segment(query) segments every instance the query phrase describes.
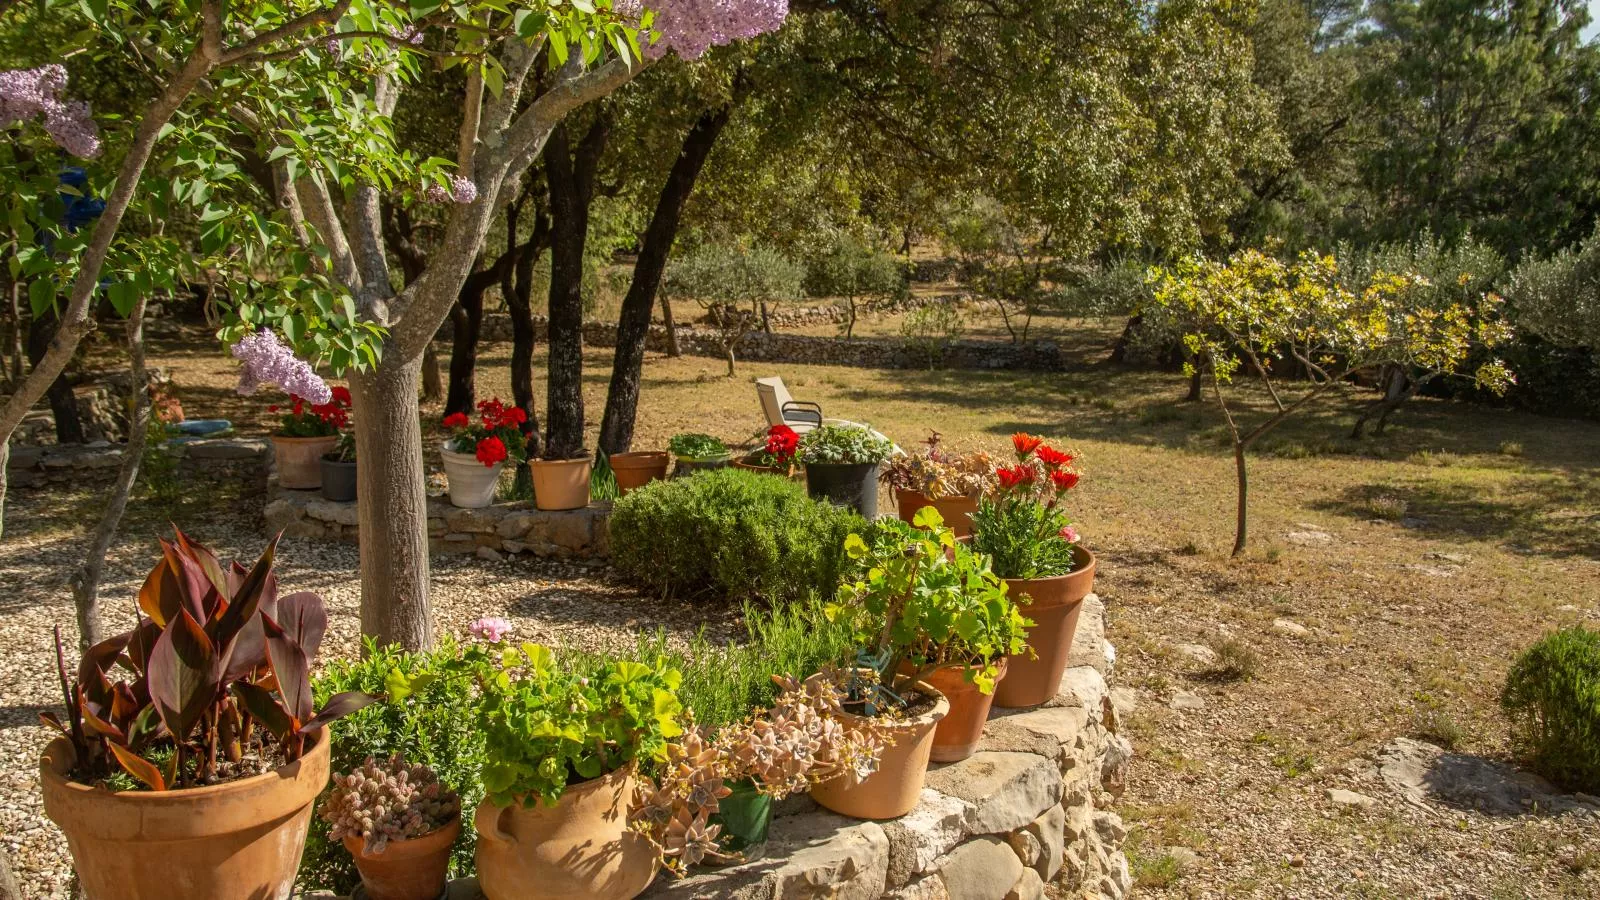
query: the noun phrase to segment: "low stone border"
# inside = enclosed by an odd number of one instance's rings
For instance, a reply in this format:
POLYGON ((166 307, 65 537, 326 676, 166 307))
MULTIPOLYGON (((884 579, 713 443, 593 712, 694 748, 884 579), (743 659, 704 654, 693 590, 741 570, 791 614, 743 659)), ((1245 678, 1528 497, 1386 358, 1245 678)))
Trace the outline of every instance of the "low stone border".
MULTIPOLYGON (((428 529, 431 553, 474 553, 485 559, 497 560, 504 554, 529 553, 537 556, 570 557, 603 557, 609 554, 608 527, 610 504, 601 502, 579 510, 555 512, 536 510, 527 502, 502 503, 479 509, 459 509, 440 497, 428 498, 428 529)), ((357 503, 325 501, 316 491, 279 490, 276 497, 265 506, 264 517, 268 532, 282 531, 289 536, 360 542, 357 503)))
MULTIPOLYGON (((114 480, 122 463, 125 445, 102 442, 78 445, 12 446, 6 472, 9 487, 21 489, 37 489, 114 480)), ((179 461, 178 477, 204 477, 216 480, 246 480, 262 489, 266 488, 272 457, 270 446, 265 440, 219 438, 168 442, 160 449, 179 461)))

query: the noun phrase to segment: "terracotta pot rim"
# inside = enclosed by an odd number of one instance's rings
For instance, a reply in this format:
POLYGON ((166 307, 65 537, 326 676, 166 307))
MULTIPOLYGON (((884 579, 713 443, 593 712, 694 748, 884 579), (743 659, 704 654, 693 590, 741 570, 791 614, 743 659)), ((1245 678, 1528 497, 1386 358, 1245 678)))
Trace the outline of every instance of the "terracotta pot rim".
MULTIPOLYGON (((574 785, 570 784, 564 789, 554 805, 547 805, 542 798, 537 799, 534 808, 541 809, 553 809, 571 798, 575 799, 585 794, 613 784, 618 780, 624 780, 634 777, 637 766, 637 762, 630 762, 622 767, 574 785)), ((486 795, 482 802, 491 804, 497 809, 502 810, 514 807, 521 808, 526 795, 518 795, 511 805, 505 806, 494 804, 486 795)))
MULTIPOLYGON (((932 709, 914 718, 892 719, 881 717, 872 717, 884 727, 896 731, 913 731, 935 725, 948 715, 950 703, 946 695, 924 681, 915 685, 918 691, 936 697, 936 702, 932 709)), ((869 718, 842 709, 839 715, 861 720, 869 718)))
POLYGON ((449 822, 421 835, 397 841, 390 841, 382 851, 370 854, 364 851, 364 838, 347 835, 342 840, 348 852, 358 860, 385 861, 418 856, 446 849, 453 845, 462 828, 463 820, 462 814, 459 809, 449 822))
POLYGON ((1071 579, 1083 578, 1094 573, 1097 560, 1093 552, 1078 544, 1074 549, 1074 559, 1084 560, 1083 564, 1069 572, 1059 575, 1040 578, 1010 578, 1002 576, 1001 580, 1008 583, 1027 584, 1045 584, 1056 583, 1071 579))
POLYGON ((557 460, 537 459, 528 460, 529 466, 540 467, 552 467, 585 466, 592 464, 588 455, 566 459, 557 460))
POLYGON ((982 496, 981 492, 966 494, 934 497, 922 491, 914 489, 900 488, 894 488, 897 495, 905 494, 923 498, 931 503, 942 502, 963 501, 978 502, 982 496))
POLYGON ((631 451, 624 453, 612 454, 607 457, 608 462, 613 469, 619 468, 618 461, 624 463, 620 468, 649 468, 658 463, 664 464, 669 461, 669 455, 664 451, 631 451))
POLYGON ((39 767, 41 779, 53 787, 72 792, 80 796, 98 796, 109 802, 132 804, 140 806, 173 805, 201 798, 221 797, 250 791, 272 781, 288 781, 294 779, 313 754, 327 751, 326 726, 311 735, 311 744, 300 758, 264 773, 219 784, 164 791, 128 790, 115 792, 74 781, 65 776, 77 759, 71 743, 65 736, 54 738, 41 754, 39 767))

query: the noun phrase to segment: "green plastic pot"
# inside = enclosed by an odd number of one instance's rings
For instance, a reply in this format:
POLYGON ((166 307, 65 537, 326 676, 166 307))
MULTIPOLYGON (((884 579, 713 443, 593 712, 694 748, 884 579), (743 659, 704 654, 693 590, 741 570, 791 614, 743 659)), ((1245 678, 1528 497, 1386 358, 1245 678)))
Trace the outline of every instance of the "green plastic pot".
POLYGON ((772 815, 772 796, 758 792, 752 781, 746 780, 729 785, 732 793, 719 801, 719 811, 709 818, 709 823, 722 826, 719 836, 721 849, 725 852, 739 854, 744 862, 759 859, 764 854, 772 815))

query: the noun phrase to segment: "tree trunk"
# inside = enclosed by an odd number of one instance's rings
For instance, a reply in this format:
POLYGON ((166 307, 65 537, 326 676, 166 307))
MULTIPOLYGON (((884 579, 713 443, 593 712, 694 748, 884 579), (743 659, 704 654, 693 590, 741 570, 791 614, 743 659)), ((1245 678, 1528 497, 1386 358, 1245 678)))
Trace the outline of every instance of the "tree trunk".
POLYGON ((451 312, 453 328, 452 352, 449 367, 448 392, 444 410, 446 415, 459 412, 471 416, 475 406, 475 373, 483 312, 483 297, 488 285, 470 277, 451 312))
POLYGON ((597 164, 607 138, 608 122, 603 114, 596 119, 573 152, 565 124, 553 130, 544 152, 553 226, 551 276, 548 310, 549 324, 547 378, 546 431, 544 459, 573 459, 584 455, 584 407, 582 393, 583 344, 583 308, 582 285, 589 212, 597 164))
POLYGON ((513 347, 511 361, 511 383, 514 403, 526 413, 527 419, 523 426, 524 435, 528 442, 528 457, 534 459, 540 452, 540 434, 532 384, 533 357, 536 346, 536 329, 531 310, 532 273, 535 261, 541 253, 549 232, 548 220, 541 218, 536 224, 531 246, 519 258, 516 266, 506 273, 502 281, 502 294, 509 311, 512 325, 513 347), (541 229, 545 237, 539 237, 541 229))
POLYGON ((670 299, 666 294, 661 294, 660 303, 667 340, 667 356, 675 358, 682 356, 677 337, 670 299))
POLYGON ((431 342, 424 352, 422 367, 422 388, 424 401, 428 403, 435 403, 444 398, 444 392, 441 369, 435 347, 431 342))
POLYGON ((853 339, 853 329, 857 319, 858 311, 855 297, 852 295, 847 298, 848 307, 847 314, 848 315, 845 334, 847 341, 853 339))
POLYGON ((147 439, 151 408, 145 365, 142 324, 147 298, 140 292, 130 312, 126 328, 130 359, 132 406, 129 415, 129 429, 117 480, 108 503, 98 524, 85 560, 71 579, 79 628, 81 649, 101 643, 105 636, 101 621, 98 589, 103 573, 105 559, 125 511, 132 490, 136 482, 147 439))
POLYGON ((1202 367, 1197 362, 1193 366, 1193 370, 1191 374, 1188 392, 1182 402, 1200 402, 1202 399, 1203 373, 1202 367))
POLYGON ((358 510, 360 523, 361 631, 375 638, 379 646, 398 644, 410 651, 429 649, 433 643, 433 626, 428 599, 430 575, 424 464, 417 396, 421 354, 408 359, 397 353, 384 356, 378 367, 367 373, 353 372, 350 378, 358 460, 358 510))
POLYGON ((1235 540, 1230 556, 1237 557, 1244 550, 1247 539, 1248 484, 1246 464, 1246 456, 1247 446, 1235 441, 1234 452, 1236 467, 1237 489, 1236 528, 1235 540))
POLYGON ((7 363, 6 380, 12 388, 21 383, 24 367, 25 349, 24 345, 21 288, 20 282, 12 282, 9 287, 11 326, 7 351, 7 363))
MULTIPOLYGON (((629 289, 620 311, 611 379, 599 437, 600 449, 609 455, 629 451, 635 426, 641 374, 652 308, 680 224, 682 210, 714 145, 730 116, 731 105, 703 114, 690 129, 662 190, 642 241, 629 289)), ((670 324, 670 307, 663 296, 662 308, 669 325, 671 355, 678 355, 670 324)))
MULTIPOLYGON (((74 393, 63 371, 50 385, 46 393, 55 422, 55 433, 58 444, 81 444, 85 442, 85 436, 74 393)), ((32 320, 29 329, 27 352, 30 365, 38 365, 48 351, 50 343, 57 330, 58 321, 54 314, 47 313, 32 320)))

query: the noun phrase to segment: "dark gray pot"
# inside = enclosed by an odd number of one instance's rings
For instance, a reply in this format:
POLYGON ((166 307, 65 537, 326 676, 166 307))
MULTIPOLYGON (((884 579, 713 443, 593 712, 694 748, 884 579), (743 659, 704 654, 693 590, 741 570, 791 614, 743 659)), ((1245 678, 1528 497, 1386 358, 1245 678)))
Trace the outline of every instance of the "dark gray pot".
POLYGON ((872 519, 877 517, 877 488, 879 464, 809 464, 805 465, 807 489, 811 497, 854 509, 866 518, 872 519))
POLYGON ((349 502, 356 500, 357 490, 357 462, 342 462, 323 457, 320 462, 322 480, 321 495, 324 499, 334 502, 349 502))

